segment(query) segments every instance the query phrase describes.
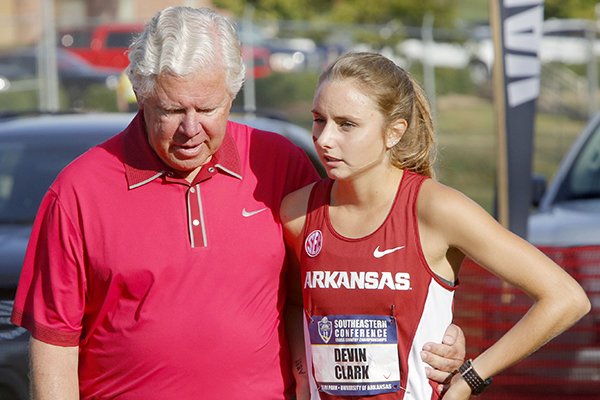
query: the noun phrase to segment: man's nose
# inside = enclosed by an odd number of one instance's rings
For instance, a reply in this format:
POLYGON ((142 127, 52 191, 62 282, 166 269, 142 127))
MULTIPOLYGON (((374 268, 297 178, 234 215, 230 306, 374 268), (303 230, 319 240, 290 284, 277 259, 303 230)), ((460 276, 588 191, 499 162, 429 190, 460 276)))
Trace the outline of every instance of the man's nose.
POLYGON ((185 135, 190 137, 195 135, 199 132, 200 128, 200 118, 199 114, 195 111, 185 112, 181 125, 181 130, 185 135))

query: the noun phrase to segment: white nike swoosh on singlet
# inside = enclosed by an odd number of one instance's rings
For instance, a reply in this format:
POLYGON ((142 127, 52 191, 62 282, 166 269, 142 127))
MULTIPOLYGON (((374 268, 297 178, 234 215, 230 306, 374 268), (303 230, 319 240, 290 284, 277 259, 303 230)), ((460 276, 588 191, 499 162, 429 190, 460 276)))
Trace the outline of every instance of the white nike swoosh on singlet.
POLYGON ((268 208, 264 208, 252 211, 247 211, 244 207, 242 211, 242 216, 245 217, 250 217, 255 215, 266 210, 268 208))
POLYGON ((384 250, 380 250, 379 246, 377 246, 373 253, 373 256, 376 258, 380 258, 384 256, 392 253, 396 251, 404 248, 406 246, 401 246, 389 249, 384 250))

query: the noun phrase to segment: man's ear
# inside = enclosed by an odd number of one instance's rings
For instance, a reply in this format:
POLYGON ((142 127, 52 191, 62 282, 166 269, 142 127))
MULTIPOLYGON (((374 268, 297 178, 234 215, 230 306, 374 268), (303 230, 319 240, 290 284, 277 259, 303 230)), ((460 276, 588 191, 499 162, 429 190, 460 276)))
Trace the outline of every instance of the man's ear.
POLYGON ((386 146, 388 149, 393 147, 399 142, 406 131, 408 127, 408 122, 404 119, 399 119, 393 123, 388 130, 386 137, 386 146))
POLYGON ((137 91, 136 93, 134 90, 134 92, 138 106, 138 109, 141 110, 143 109, 143 102, 139 95, 138 97, 137 91))

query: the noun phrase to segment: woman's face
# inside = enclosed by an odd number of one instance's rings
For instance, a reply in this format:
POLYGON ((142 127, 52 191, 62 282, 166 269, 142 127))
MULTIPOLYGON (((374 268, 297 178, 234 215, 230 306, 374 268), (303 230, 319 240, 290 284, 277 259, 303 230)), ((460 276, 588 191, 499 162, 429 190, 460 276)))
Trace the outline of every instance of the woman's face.
POLYGON ((383 116, 372 99, 351 79, 345 79, 336 81, 325 81, 318 87, 314 97, 312 110, 313 118, 312 133, 316 149, 329 177, 333 179, 344 179, 354 177, 377 168, 387 166, 388 162, 387 150, 384 136, 385 120, 383 116))

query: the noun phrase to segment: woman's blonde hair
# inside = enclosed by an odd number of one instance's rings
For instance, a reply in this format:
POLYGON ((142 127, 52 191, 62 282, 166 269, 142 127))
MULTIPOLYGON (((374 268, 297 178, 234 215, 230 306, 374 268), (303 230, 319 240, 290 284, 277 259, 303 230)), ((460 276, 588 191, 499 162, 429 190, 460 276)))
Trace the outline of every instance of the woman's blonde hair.
POLYGON ((347 79, 354 80, 367 96, 374 100, 386 120, 386 128, 390 127, 400 119, 406 120, 408 126, 400 141, 390 149, 390 159, 392 164, 398 168, 410 170, 430 177, 434 177, 435 145, 433 123, 429 103, 420 85, 411 77, 409 73, 384 56, 377 53, 359 52, 345 54, 340 57, 321 74, 318 83, 319 87, 324 81, 337 81, 347 79))

